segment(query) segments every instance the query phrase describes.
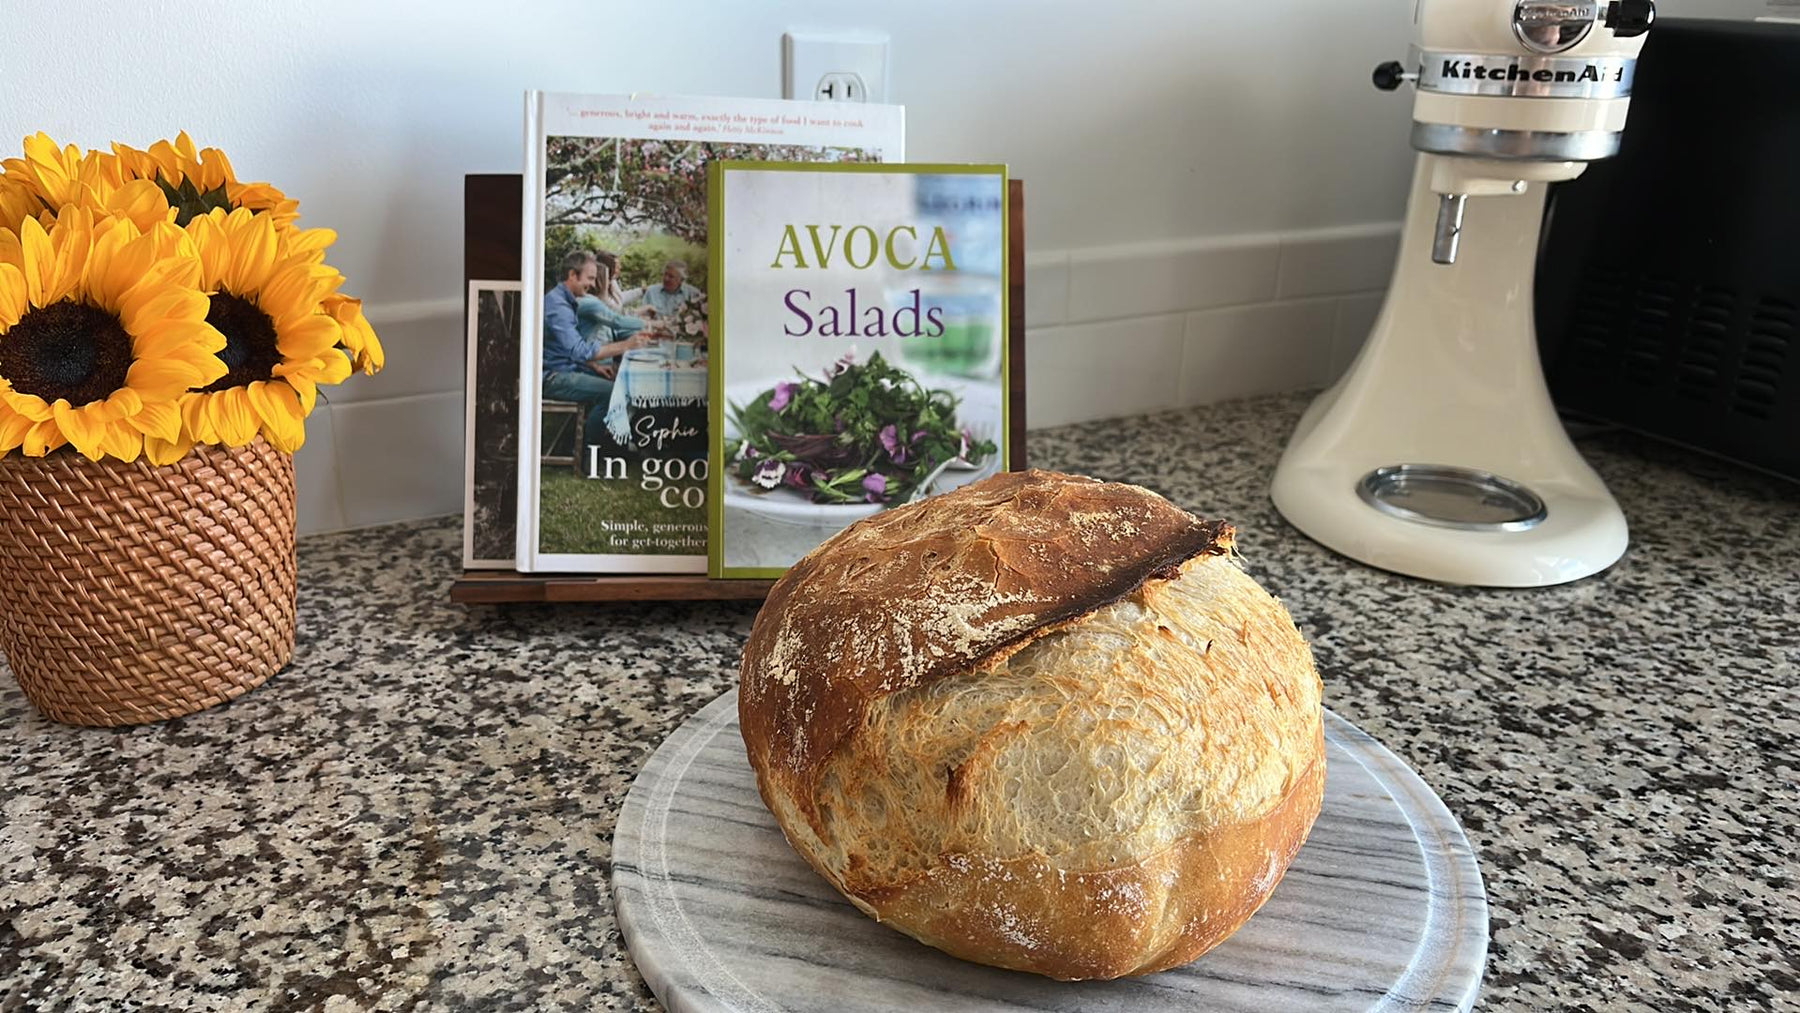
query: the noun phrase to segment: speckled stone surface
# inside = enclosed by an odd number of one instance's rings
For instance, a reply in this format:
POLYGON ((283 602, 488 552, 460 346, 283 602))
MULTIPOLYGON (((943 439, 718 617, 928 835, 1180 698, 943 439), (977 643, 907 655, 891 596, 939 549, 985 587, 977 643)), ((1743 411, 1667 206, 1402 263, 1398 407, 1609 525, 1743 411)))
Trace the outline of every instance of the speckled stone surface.
MULTIPOLYGON (((445 599, 460 540, 454 522, 430 522, 303 541, 300 645, 293 666, 239 701, 187 719, 124 731, 68 729, 38 717, 6 674, 0 693, 0 1010, 523 1010, 656 1008, 620 943, 608 896, 609 842, 619 804, 639 767, 666 733, 729 686, 754 610, 743 604, 462 608, 445 599)), ((1148 484, 1195 511, 1235 521, 1249 570, 1285 600, 1314 644, 1331 707, 1412 763, 1464 825, 1480 857, 1492 914, 1483 1010, 1795 1009, 1800 979, 1800 489, 1624 434, 1582 443, 1623 504, 1634 534, 1631 552, 1607 574, 1560 589, 1494 592, 1427 585, 1338 559, 1284 525, 1266 499, 1266 479, 1306 399, 1297 395, 1033 434, 1033 463, 1148 484)))

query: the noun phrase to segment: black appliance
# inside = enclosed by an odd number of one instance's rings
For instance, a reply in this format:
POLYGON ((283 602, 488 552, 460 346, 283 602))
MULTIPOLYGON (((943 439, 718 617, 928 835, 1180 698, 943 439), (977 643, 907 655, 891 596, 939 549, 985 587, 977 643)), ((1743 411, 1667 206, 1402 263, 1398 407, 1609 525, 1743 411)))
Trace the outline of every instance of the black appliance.
POLYGON ((1640 59, 1629 118, 1618 157, 1593 163, 1581 177, 1552 190, 1536 278, 1540 350, 1553 397, 1564 411, 1613 423, 1800 481, 1800 24, 1663 19, 1652 29, 1640 59))

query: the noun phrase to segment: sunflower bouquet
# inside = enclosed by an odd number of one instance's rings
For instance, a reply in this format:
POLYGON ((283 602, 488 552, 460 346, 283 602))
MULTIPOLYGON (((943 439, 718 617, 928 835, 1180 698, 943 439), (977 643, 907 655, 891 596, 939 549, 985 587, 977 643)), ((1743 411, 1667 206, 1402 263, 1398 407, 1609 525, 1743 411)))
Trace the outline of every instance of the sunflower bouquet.
POLYGON ((0 161, 0 649, 33 703, 56 719, 86 724, 124 724, 187 713, 243 693, 286 663, 294 646, 294 452, 322 387, 383 368, 383 350, 358 300, 342 292, 343 276, 324 261, 336 233, 298 225, 298 203, 267 183, 240 181, 222 151, 198 148, 185 133, 141 150, 123 144, 84 152, 39 134, 24 141, 23 156, 0 161))
POLYGON ((197 150, 185 133, 141 151, 118 143, 106 151, 61 147, 41 133, 24 141, 24 157, 5 160, 0 182, 0 457, 15 451, 38 458, 67 445, 87 458, 173 464, 199 443, 243 447, 260 435, 279 450, 290 453, 301 445, 320 385, 341 383, 355 367, 372 374, 383 366, 383 351, 357 300, 338 292, 345 278, 323 261, 336 233, 298 227, 298 204, 268 184, 240 182, 220 150, 197 150))

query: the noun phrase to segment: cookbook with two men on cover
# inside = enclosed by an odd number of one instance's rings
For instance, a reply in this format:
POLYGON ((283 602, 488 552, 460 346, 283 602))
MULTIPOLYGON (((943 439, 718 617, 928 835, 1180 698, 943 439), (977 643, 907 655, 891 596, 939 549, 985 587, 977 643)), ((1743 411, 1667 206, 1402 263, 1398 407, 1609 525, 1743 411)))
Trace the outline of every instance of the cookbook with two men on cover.
POLYGON ((720 159, 858 164, 903 159, 904 112, 896 106, 734 99, 533 93, 527 97, 523 218, 523 306, 520 337, 516 566, 523 572, 704 574, 709 531, 707 510, 709 333, 708 164, 720 159))

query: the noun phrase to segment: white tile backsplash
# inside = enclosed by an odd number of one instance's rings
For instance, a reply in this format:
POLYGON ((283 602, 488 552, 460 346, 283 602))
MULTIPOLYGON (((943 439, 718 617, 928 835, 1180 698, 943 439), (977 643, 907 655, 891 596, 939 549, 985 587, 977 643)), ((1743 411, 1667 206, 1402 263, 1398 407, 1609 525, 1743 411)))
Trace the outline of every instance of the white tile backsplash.
POLYGON ((1069 287, 1069 256, 1065 251, 1041 254, 1028 254, 1026 260, 1026 313, 1027 327, 1032 329, 1063 324, 1067 318, 1069 287))
POLYGON ((1183 321, 1178 315, 1034 330, 1027 337, 1027 426, 1036 428, 1174 407, 1178 404, 1183 321))
POLYGON ((1230 308, 1187 315, 1180 387, 1181 405, 1207 404, 1234 398, 1321 386, 1329 380, 1337 308, 1335 300, 1326 299, 1230 308))
POLYGON ((346 527, 341 501, 336 455, 334 446, 332 407, 321 399, 314 411, 306 420, 306 441, 294 455, 298 501, 298 530, 300 534, 337 530, 346 527))
POLYGON ((332 411, 345 523, 352 527, 461 512, 462 499, 464 434, 464 397, 460 391, 406 398, 334 405, 332 411))
MULTIPOLYGON (((1265 392, 1320 386, 1333 380, 1353 357, 1379 308, 1397 241, 1396 226, 1358 227, 1029 254, 1027 258, 1027 423, 1031 429, 1147 412, 1265 392)), ((460 298, 368 307, 388 354, 388 368, 376 378, 358 377, 328 393, 309 424, 309 442, 297 456, 302 531, 312 532, 459 513, 462 502, 464 328, 460 298)))
POLYGON ((1385 223, 1284 237, 1281 245, 1279 274, 1276 297, 1282 300, 1384 289, 1390 280, 1397 255, 1399 242, 1399 226, 1385 223))
POLYGON ((1077 251, 1070 256, 1068 322, 1105 322, 1271 300, 1275 294, 1280 253, 1280 236, 1249 236, 1182 244, 1146 244, 1093 251, 1077 251))

